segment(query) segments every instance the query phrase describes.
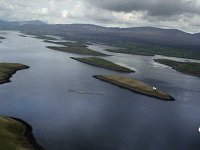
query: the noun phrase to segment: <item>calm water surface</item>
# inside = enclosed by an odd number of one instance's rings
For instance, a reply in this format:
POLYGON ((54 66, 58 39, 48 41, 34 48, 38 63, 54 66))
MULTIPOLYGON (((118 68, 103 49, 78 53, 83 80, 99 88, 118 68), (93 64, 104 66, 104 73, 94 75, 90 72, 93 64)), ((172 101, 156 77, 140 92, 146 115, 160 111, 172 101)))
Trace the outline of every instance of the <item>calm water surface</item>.
MULTIPOLYGON (((51 44, 42 42, 42 40, 29 37, 20 37, 18 32, 7 32, 3 36, 7 38, 0 43, 0 62, 11 62, 22 63, 30 66, 30 69, 17 72, 13 77, 11 83, 4 84, 0 86, 0 114, 3 115, 17 117, 26 121, 32 125, 34 134, 39 144, 48 150, 200 150, 200 133, 197 131, 200 126, 200 79, 177 72, 169 67, 154 62, 153 58, 159 58, 162 56, 149 57, 132 55, 108 53, 114 55, 105 58, 114 62, 134 69, 137 73, 126 74, 99 68, 78 62, 69 58, 78 55, 56 51, 44 47, 51 44), (173 96, 177 100, 174 102, 167 102, 141 95, 133 93, 129 91, 98 80, 91 76, 97 74, 119 74, 136 78, 155 86, 173 96)), ((98 51, 103 51, 109 47, 104 45, 94 44, 89 47, 98 51)))

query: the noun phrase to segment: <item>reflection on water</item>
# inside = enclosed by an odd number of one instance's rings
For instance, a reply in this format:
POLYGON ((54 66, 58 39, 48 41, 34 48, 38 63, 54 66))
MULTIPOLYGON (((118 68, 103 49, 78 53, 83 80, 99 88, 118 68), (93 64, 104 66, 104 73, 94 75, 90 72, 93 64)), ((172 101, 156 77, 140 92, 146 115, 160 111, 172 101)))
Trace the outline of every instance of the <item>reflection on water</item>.
MULTIPOLYGON (((42 40, 29 37, 20 37, 18 32, 7 32, 6 37, 0 44, 0 62, 16 62, 23 63, 30 66, 30 69, 21 71, 14 75, 11 83, 5 84, 0 86, 0 112, 2 115, 18 117, 23 119, 28 122, 33 126, 35 136, 39 143, 45 148, 49 150, 60 150, 67 149, 78 150, 83 149, 102 150, 123 150, 144 149, 153 150, 157 149, 168 150, 170 149, 175 150, 200 150, 200 135, 198 131, 200 124, 200 82, 199 78, 194 77, 177 72, 163 65, 153 62, 154 57, 139 56, 113 53, 111 57, 105 57, 107 59, 120 64, 134 68, 137 73, 125 74, 81 63, 71 59, 68 57, 74 57, 78 55, 56 51, 45 48, 46 45, 54 45, 42 42, 42 40), (175 98, 176 102, 167 102, 131 92, 98 80, 91 76, 95 74, 119 74, 136 78, 144 81, 162 90, 167 92, 175 98)), ((107 47, 103 45, 91 45, 90 47, 99 51, 103 51, 107 47)))

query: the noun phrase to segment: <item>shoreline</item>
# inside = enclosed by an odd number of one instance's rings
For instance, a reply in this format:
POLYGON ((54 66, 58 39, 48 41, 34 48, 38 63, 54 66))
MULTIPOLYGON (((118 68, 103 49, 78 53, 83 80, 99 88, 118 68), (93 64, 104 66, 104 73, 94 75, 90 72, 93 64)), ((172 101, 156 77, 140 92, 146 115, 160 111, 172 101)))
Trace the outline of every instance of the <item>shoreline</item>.
POLYGON ((39 145, 36 140, 34 136, 33 135, 32 130, 33 132, 32 126, 25 121, 21 119, 13 117, 7 117, 10 118, 16 121, 21 123, 21 124, 25 126, 25 131, 23 135, 26 137, 29 142, 33 147, 34 148, 37 150, 44 150, 44 148, 39 145))
POLYGON ((152 95, 144 92, 140 92, 133 89, 127 86, 123 86, 122 84, 115 82, 110 81, 107 79, 103 79, 105 78, 100 76, 102 75, 98 76, 100 75, 93 75, 95 76, 91 76, 93 77, 100 80, 104 82, 106 82, 119 87, 123 89, 126 89, 135 93, 143 95, 150 97, 151 97, 162 100, 167 101, 175 101, 175 98, 174 98, 168 94, 165 93, 167 97, 168 95, 169 99, 168 98, 164 98, 159 96, 152 95))

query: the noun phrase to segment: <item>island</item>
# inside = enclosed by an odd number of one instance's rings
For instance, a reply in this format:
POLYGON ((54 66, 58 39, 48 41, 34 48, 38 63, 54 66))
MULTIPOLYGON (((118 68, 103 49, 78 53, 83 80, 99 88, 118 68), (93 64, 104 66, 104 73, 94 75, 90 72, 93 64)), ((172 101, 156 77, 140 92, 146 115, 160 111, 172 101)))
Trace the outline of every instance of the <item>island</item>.
POLYGON ((19 70, 27 69, 30 67, 22 64, 14 63, 0 63, 0 84, 6 83, 11 81, 9 80, 12 76, 14 74, 19 70))
POLYGON ((162 100, 169 101, 174 101, 175 99, 169 95, 164 92, 163 92, 159 90, 155 87, 149 85, 138 80, 132 78, 120 76, 114 75, 95 75, 93 77, 109 83, 119 86, 119 87, 127 89, 132 91, 138 93, 152 97, 154 97, 162 100))
POLYGON ((32 127, 27 123, 22 120, 15 118, 4 117, 0 117, 0 149, 3 150, 43 150, 43 148, 37 144, 32 134, 32 127))
POLYGON ((108 55, 95 51, 92 50, 86 47, 79 44, 70 44, 66 47, 52 46, 46 46, 47 48, 60 51, 65 52, 77 54, 84 55, 100 56, 108 56, 108 55))
POLYGON ((172 69, 173 69, 180 72, 190 75, 197 76, 195 77, 200 77, 200 63, 192 62, 181 62, 165 59, 154 59, 154 61, 168 66, 172 67, 172 69))
POLYGON ((116 71, 129 73, 134 72, 134 71, 130 69, 116 64, 112 62, 101 58, 95 57, 90 57, 78 58, 72 57, 70 58, 87 64, 88 64, 104 68, 109 69, 116 71))

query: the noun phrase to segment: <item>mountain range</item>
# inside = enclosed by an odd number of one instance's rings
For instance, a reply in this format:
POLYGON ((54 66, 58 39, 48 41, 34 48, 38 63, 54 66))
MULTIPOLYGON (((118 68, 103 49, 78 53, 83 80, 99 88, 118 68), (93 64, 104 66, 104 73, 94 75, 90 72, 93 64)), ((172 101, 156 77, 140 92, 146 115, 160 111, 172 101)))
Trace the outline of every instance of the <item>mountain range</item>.
POLYGON ((84 41, 99 42, 108 43, 115 42, 119 42, 138 43, 148 45, 155 45, 164 46, 183 49, 200 50, 200 33, 193 34, 184 32, 177 29, 166 29, 151 27, 136 27, 128 28, 108 27, 104 27, 95 25, 87 24, 48 24, 38 20, 32 21, 6 21, 0 20, 0 29, 6 29, 19 30, 26 33, 33 34, 51 34, 65 37, 65 38, 84 41))

